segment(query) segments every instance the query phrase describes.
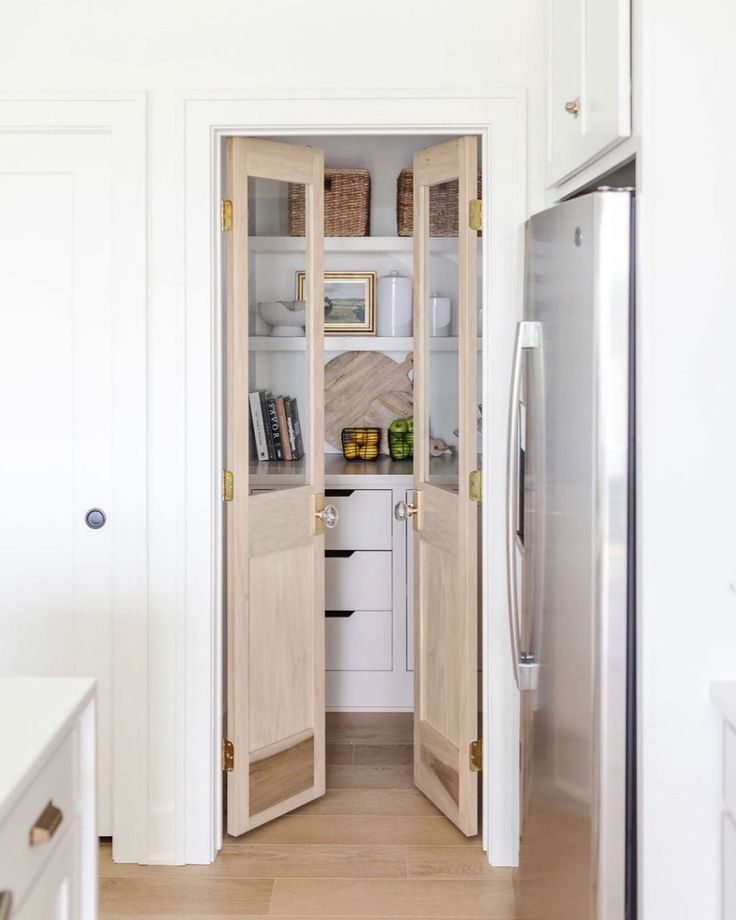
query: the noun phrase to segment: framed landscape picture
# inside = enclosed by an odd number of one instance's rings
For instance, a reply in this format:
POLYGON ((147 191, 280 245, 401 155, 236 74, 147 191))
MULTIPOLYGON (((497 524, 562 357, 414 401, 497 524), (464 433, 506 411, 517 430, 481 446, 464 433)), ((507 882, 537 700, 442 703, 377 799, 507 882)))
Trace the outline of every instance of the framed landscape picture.
MULTIPOLYGON (((375 308, 376 272, 329 271, 324 273, 325 324, 325 334, 363 335, 375 335, 375 308)), ((296 300, 304 300, 305 271, 298 271, 296 275, 296 300)))

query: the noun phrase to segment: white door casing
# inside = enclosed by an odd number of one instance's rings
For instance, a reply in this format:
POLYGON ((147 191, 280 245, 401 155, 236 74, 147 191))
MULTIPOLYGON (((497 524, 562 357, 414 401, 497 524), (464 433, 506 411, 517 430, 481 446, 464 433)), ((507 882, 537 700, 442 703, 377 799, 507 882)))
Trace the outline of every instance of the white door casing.
MULTIPOLYGON (((505 527, 505 478, 490 475, 490 470, 503 470, 510 368, 508 356, 519 311, 520 226, 525 218, 525 101, 522 89, 468 92, 402 91, 298 91, 183 95, 186 150, 184 180, 187 329, 186 581, 183 587, 186 609, 186 651, 182 652, 183 677, 194 704, 184 709, 177 730, 185 752, 177 799, 187 805, 180 846, 186 862, 211 862, 221 842, 221 751, 222 583, 223 559, 220 487, 222 414, 221 373, 221 316, 222 290, 219 213, 222 138, 229 136, 278 136, 322 133, 379 134, 433 133, 455 135, 475 133, 482 139, 485 227, 482 246, 484 317, 483 367, 484 457, 483 545, 503 546, 505 527)), ((483 781, 486 810, 484 841, 493 865, 514 865, 518 857, 518 703, 509 661, 504 556, 501 550, 485 559, 483 592, 484 710, 487 714, 483 781)))

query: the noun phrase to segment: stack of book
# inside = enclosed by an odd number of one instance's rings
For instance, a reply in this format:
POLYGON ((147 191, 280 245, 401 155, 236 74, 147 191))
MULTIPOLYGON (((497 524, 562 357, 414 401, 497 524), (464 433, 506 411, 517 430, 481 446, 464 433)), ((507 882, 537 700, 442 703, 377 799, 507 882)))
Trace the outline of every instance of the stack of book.
POLYGON ((251 420, 255 447, 257 458, 262 461, 275 460, 298 461, 304 456, 304 450, 296 397, 275 396, 268 390, 259 390, 249 394, 251 420))

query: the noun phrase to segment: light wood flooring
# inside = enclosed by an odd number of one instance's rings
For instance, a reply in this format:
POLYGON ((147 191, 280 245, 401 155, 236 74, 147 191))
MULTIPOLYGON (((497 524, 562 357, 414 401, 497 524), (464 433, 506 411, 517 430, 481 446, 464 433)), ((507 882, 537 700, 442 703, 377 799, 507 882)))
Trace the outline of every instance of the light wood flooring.
POLYGON ((227 917, 268 918, 408 918, 511 920, 515 915, 511 870, 489 868, 478 838, 467 839, 413 787, 411 714, 327 714, 327 796, 240 838, 227 838, 214 865, 173 867, 113 865, 110 845, 101 845, 100 862, 101 920, 131 920, 137 918, 212 920, 227 917))

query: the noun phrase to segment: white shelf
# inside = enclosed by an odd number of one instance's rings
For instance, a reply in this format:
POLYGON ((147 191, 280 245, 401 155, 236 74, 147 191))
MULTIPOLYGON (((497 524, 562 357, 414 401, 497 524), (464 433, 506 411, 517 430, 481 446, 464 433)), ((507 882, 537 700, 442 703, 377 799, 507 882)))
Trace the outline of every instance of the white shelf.
MULTIPOLYGON (((414 341, 412 337, 344 336, 328 336, 324 340, 324 352, 365 351, 371 351, 404 353, 414 351, 414 341)), ((283 352, 288 351, 305 351, 305 337, 256 336, 249 339, 249 349, 255 351, 283 352)), ((458 352, 458 337, 438 337, 430 340, 430 350, 440 352, 458 352)), ((479 337, 477 349, 481 349, 481 341, 479 337)))
MULTIPOLYGON (((324 242, 325 253, 413 253, 413 237, 325 237, 324 242)), ((303 253, 305 249, 305 237, 260 236, 262 237, 250 237, 248 243, 250 251, 256 253, 303 253)), ((458 237, 442 238, 437 237, 430 240, 430 252, 452 254, 458 252, 458 237)))

